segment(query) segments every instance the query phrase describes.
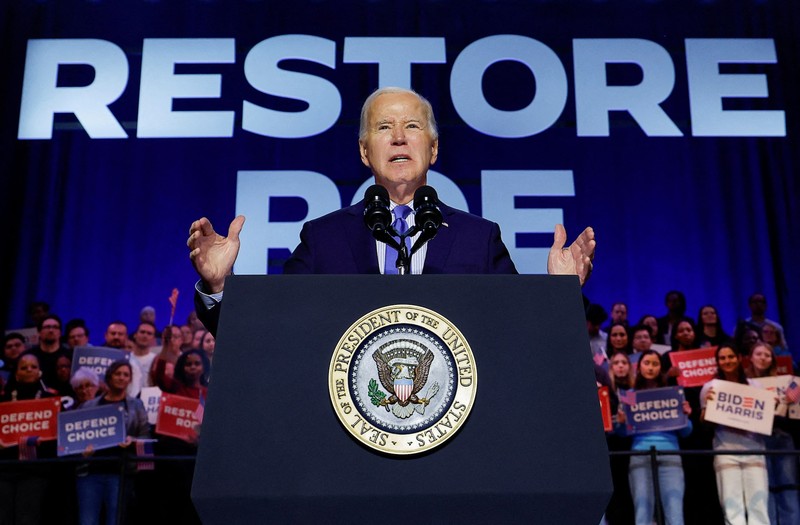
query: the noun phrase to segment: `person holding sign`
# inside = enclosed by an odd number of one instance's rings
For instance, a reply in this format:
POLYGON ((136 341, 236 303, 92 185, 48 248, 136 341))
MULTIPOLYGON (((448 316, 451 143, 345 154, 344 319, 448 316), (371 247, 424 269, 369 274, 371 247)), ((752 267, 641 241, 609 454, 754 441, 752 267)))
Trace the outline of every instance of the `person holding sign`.
MULTIPOLYGON (((661 456, 658 460, 658 476, 663 510, 666 523, 670 525, 683 525, 684 476, 680 456, 661 456)), ((637 525, 650 525, 654 520, 655 498, 653 486, 653 475, 650 465, 650 456, 639 455, 630 457, 629 478, 635 511, 635 521, 637 525)), ((659 450, 679 450, 678 438, 688 436, 692 430, 691 420, 687 419, 687 425, 681 429, 668 431, 653 431, 634 434, 631 450, 638 451, 648 451, 652 446, 659 450)), ((667 381, 661 370, 661 362, 659 354, 653 350, 647 350, 642 353, 637 365, 637 374, 634 391, 666 387, 667 381)), ((627 417, 621 407, 617 417, 619 424, 624 426, 627 417)), ((692 412, 689 404, 684 400, 681 410, 688 415, 692 412)))
MULTIPOLYGON (((797 489, 798 479, 797 458, 793 455, 766 455, 768 479, 771 488, 769 500, 769 514, 771 523, 800 523, 800 495, 797 489)), ((745 372, 749 378, 756 378, 777 377, 777 360, 772 346, 764 342, 757 342, 750 352, 750 364, 745 372)), ((773 425, 773 430, 770 436, 765 437, 765 445, 768 450, 785 451, 795 451, 794 443, 788 427, 789 422, 786 417, 776 416, 773 425)), ((787 386, 792 380, 791 376, 780 376, 786 379, 784 385, 787 386)))
MULTIPOLYGON (((122 404, 126 433, 124 440, 116 448, 100 450, 95 453, 91 446, 85 452, 86 456, 120 457, 137 438, 149 438, 150 434, 146 411, 141 401, 128 395, 127 390, 132 380, 132 367, 128 361, 116 361, 107 368, 105 380, 108 390, 104 395, 85 402, 81 408, 89 408, 115 404, 122 404)), ((95 524, 100 522, 101 512, 105 506, 106 523, 111 524, 117 523, 118 497, 120 482, 120 467, 116 462, 80 464, 77 469, 77 489, 79 520, 80 524, 95 524)))
MULTIPOLYGON (((767 503, 769 494, 767 473, 764 456, 758 455, 717 455, 714 459, 714 468, 716 475, 719 500, 728 524, 766 525, 770 523, 767 503)), ((764 450, 764 439, 757 433, 716 424, 713 442, 713 450, 764 450)), ((737 352, 729 345, 722 345, 716 349, 715 356, 718 368, 717 379, 743 384, 753 384, 746 377, 737 352)), ((701 390, 701 421, 705 420, 705 410, 707 403, 715 398, 715 392, 710 381, 701 390)))

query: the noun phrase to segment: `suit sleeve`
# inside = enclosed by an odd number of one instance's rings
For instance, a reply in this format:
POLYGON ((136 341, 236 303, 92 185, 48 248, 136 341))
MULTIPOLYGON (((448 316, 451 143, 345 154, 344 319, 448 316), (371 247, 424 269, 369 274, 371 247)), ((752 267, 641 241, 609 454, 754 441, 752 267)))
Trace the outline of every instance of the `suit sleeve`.
POLYGON ((311 222, 306 222, 303 226, 300 235, 301 242, 295 249, 289 258, 285 263, 283 268, 284 274, 309 274, 314 273, 314 254, 311 247, 315 245, 313 241, 313 226, 311 222))
POLYGON ((496 223, 492 223, 488 250, 489 258, 487 265, 490 274, 519 274, 511 258, 508 250, 502 239, 499 225, 496 223))

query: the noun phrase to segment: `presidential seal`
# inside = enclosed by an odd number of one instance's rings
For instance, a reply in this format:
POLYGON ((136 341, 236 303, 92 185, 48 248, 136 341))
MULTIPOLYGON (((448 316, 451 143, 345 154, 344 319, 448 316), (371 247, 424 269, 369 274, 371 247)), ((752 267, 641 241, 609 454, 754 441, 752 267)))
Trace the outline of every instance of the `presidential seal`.
POLYGON ((464 422, 471 411, 477 387, 477 372, 471 349, 460 331, 447 319, 431 310, 414 305, 392 305, 372 311, 353 323, 340 339, 334 351, 329 370, 329 392, 334 409, 342 424, 357 440, 374 449, 391 454, 414 454, 429 450, 449 440, 464 422))

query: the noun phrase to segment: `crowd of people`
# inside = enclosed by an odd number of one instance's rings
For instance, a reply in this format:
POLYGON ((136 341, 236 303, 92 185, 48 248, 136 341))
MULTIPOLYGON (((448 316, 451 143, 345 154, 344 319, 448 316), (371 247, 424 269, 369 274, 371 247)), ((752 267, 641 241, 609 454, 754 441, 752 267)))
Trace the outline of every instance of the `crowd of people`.
MULTIPOLYGON (((126 439, 115 448, 82 452, 87 461, 48 465, 19 461, 25 467, 0 469, 0 523, 116 523, 122 502, 127 523, 185 523, 200 522, 189 500, 192 466, 178 462, 156 463, 156 470, 136 472, 136 462, 125 463, 125 457, 139 455, 132 444, 139 440, 155 440, 155 455, 194 455, 198 442, 159 435, 148 421, 139 393, 149 386, 192 399, 204 399, 208 387, 216 341, 193 313, 185 323, 157 329, 152 307, 144 307, 135 328, 117 320, 109 323, 101 338, 91 338, 87 324, 79 318, 66 322, 46 310, 33 317, 39 342, 31 347, 24 335, 11 331, 5 335, 0 367, 0 403, 52 397, 60 398, 63 412, 117 403, 124 405, 126 439), (126 351, 128 359, 112 363, 103 377, 88 368, 72 369, 73 349, 94 345, 126 351), (88 458, 120 458, 131 480, 121 488, 120 462, 99 462, 88 458)), ((625 414, 617 397, 627 392, 675 385, 677 373, 669 358, 670 353, 714 346, 719 379, 758 386, 758 378, 776 374, 777 356, 791 356, 780 324, 766 317, 766 297, 756 293, 748 299, 752 316, 740 320, 727 332, 714 305, 702 306, 696 318, 686 317, 686 301, 682 292, 668 292, 665 316, 642 315, 637 323, 629 322, 627 304, 612 304, 610 317, 602 306, 590 303, 586 312, 588 333, 599 384, 610 387, 615 427, 607 436, 610 451, 745 450, 795 450, 800 442, 800 423, 786 417, 777 417, 771 437, 705 422, 703 410, 716 393, 711 386, 685 388, 687 426, 677 430, 626 435, 625 414)), ((658 510, 668 524, 692 523, 779 524, 800 523, 797 455, 660 455, 657 466, 660 501, 656 501, 650 459, 648 455, 614 455, 611 459, 615 491, 604 518, 608 524, 651 524, 658 510)), ((37 458, 56 457, 54 441, 34 443, 37 458)), ((24 446, 0 449, 0 460, 20 460, 24 446)))
POLYGON ((163 392, 203 401, 206 396, 216 340, 192 314, 184 325, 169 325, 160 330, 156 328, 153 307, 144 307, 139 322, 133 329, 120 320, 109 323, 101 339, 91 339, 87 324, 81 319, 73 319, 64 324, 60 318, 46 309, 32 316, 38 338, 36 345, 30 345, 25 335, 11 330, 4 336, 0 367, 0 403, 59 397, 62 413, 115 404, 122 406, 126 438, 115 447, 95 450, 90 446, 77 457, 87 460, 52 464, 29 460, 57 457, 56 442, 52 440, 34 440, 31 450, 22 444, 0 448, 0 460, 18 460, 0 469, 0 524, 48 523, 89 525, 99 523, 124 523, 200 523, 189 497, 193 467, 191 461, 157 462, 143 471, 145 463, 128 460, 142 454, 154 454, 154 459, 165 456, 195 456, 199 438, 183 439, 158 433, 156 426, 150 423, 140 395, 142 389, 156 386, 163 392), (118 349, 124 357, 111 363, 100 377, 92 368, 71 366, 77 348, 90 347, 118 349), (138 442, 153 444, 150 448, 132 446, 138 442), (114 461, 91 460, 92 458, 118 459, 114 461), (120 469, 125 469, 125 483, 120 469))
POLYGON ((587 326, 599 387, 608 387, 612 400, 613 430, 607 432, 608 450, 633 452, 611 456, 614 493, 604 519, 611 524, 652 524, 659 512, 665 523, 673 525, 687 523, 764 524, 783 525, 800 523, 800 500, 797 450, 800 450, 800 420, 789 418, 787 406, 800 400, 800 389, 790 386, 783 397, 774 394, 775 416, 771 435, 706 421, 706 405, 715 399, 714 381, 726 381, 766 389, 765 378, 778 376, 778 357, 788 355, 792 370, 783 371, 787 385, 797 385, 790 377, 797 373, 796 360, 789 350, 782 326, 777 321, 766 318, 767 303, 764 294, 754 293, 747 302, 752 316, 737 321, 727 332, 714 305, 704 305, 694 318, 686 315, 686 300, 683 292, 671 291, 665 296, 666 314, 659 317, 649 314, 642 315, 636 323, 629 322, 626 303, 613 303, 610 316, 602 306, 593 304, 587 308, 587 326), (674 430, 630 432, 623 404, 630 404, 631 392, 678 385, 679 370, 672 363, 671 354, 700 349, 713 350, 716 373, 705 385, 683 387, 684 403, 681 409, 686 415, 686 425, 674 430), (655 477, 650 455, 635 455, 653 449, 658 451, 655 477), (679 451, 713 451, 717 454, 683 454, 679 451), (656 501, 655 480, 661 500, 656 501), (766 450, 776 454, 758 454, 766 450), (736 451, 729 455, 718 451, 736 451))

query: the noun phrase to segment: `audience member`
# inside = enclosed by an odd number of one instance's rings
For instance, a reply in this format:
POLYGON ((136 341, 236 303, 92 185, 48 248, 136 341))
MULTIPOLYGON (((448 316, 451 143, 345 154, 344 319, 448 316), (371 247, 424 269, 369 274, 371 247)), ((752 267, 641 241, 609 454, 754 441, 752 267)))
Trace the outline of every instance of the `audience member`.
POLYGON ((75 325, 67 329, 67 343, 70 348, 75 348, 89 345, 89 333, 88 328, 84 325, 75 325))
POLYGON ((645 314, 639 321, 636 325, 645 325, 650 328, 650 332, 651 342, 654 344, 665 344, 663 336, 659 331, 658 320, 654 315, 650 314, 645 314))
MULTIPOLYGON (((726 522, 731 524, 744 523, 751 525, 766 525, 770 523, 768 513, 768 503, 769 490, 765 459, 763 455, 716 455, 714 461, 720 506, 722 507, 726 522)), ((763 450, 765 447, 763 437, 753 432, 716 424, 713 442, 713 450, 763 450)), ((743 384, 751 383, 746 376, 738 354, 731 346, 720 345, 715 352, 717 367, 717 379, 743 384)), ((705 420, 705 408, 707 403, 716 397, 711 381, 703 387, 701 394, 701 420, 705 420)))
MULTIPOLYGON (((658 481, 660 490, 662 507, 666 523, 672 525, 683 525, 684 475, 680 456, 666 455, 658 457, 658 481)), ((654 521, 655 497, 650 457, 646 455, 630 456, 629 477, 635 512, 635 521, 637 525, 649 525, 654 521)), ((687 425, 679 430, 669 431, 656 431, 634 434, 631 450, 638 451, 647 451, 653 448, 660 450, 679 450, 678 437, 688 436, 692 430, 692 421, 687 418, 687 425)), ((634 386, 636 391, 667 386, 666 379, 661 372, 661 362, 659 354, 651 349, 643 352, 638 362, 636 378, 634 386)), ((625 411, 620 410, 617 416, 621 429, 626 421, 625 411)), ((686 414, 691 414, 691 408, 685 400, 682 409, 686 414)))
POLYGON ((697 335, 697 343, 699 347, 714 346, 718 346, 722 344, 730 344, 730 336, 724 331, 722 323, 717 310, 715 306, 709 304, 702 307, 699 312, 697 318, 697 328, 699 333, 697 335))
POLYGON ((152 322, 146 321, 141 321, 133 335, 132 341, 134 346, 130 358, 135 361, 141 372, 140 383, 140 388, 155 386, 149 373, 156 355, 150 351, 155 343, 156 327, 152 322))
POLYGON ((139 323, 149 322, 155 326, 156 320, 156 312, 154 307, 148 305, 142 308, 139 315, 139 323))
POLYGON ((29 304, 28 309, 28 315, 30 320, 32 324, 29 326, 34 326, 38 327, 39 325, 50 312, 50 305, 43 301, 34 301, 29 304))
POLYGON ((628 309, 626 303, 618 302, 613 304, 611 308, 610 319, 610 325, 619 323, 627 327, 629 326, 628 319, 628 309))
POLYGON ((25 338, 20 333, 12 332, 4 336, 2 362, 0 369, 1 370, 11 373, 15 369, 18 358, 25 350, 25 338))
POLYGON ((627 352, 618 350, 613 352, 610 361, 610 378, 613 390, 618 394, 622 390, 627 390, 634 387, 635 378, 635 374, 629 358, 627 352))
POLYGON ((155 363, 154 374, 155 383, 162 391, 196 399, 203 399, 207 396, 208 376, 210 369, 210 364, 204 352, 199 349, 190 349, 179 356, 175 364, 173 378, 165 374, 166 360, 159 360, 155 363))
POLYGON ((649 326, 645 324, 635 325, 631 330, 632 336, 632 349, 634 353, 641 353, 650 350, 653 343, 652 341, 651 330, 649 326))
POLYGON ((76 401, 75 408, 80 408, 88 401, 94 399, 97 395, 100 385, 99 379, 96 373, 88 367, 81 367, 75 372, 70 380, 70 383, 76 395, 76 401))
MULTIPOLYGON (((768 455, 766 459, 767 470, 770 490, 768 513, 772 524, 800 523, 800 492, 798 492, 798 479, 797 456, 791 455, 768 455)), ((750 351, 749 358, 750 363, 746 371, 747 376, 754 379, 777 376, 777 363, 773 349, 768 343, 757 342, 750 351)), ((787 418, 776 414, 774 421, 772 434, 764 438, 766 449, 770 450, 795 452, 795 447, 789 428, 790 423, 787 418)))
MULTIPOLYGON (((117 447, 95 451, 90 446, 84 455, 100 457, 122 457, 129 446, 138 438, 149 438, 150 434, 146 411, 141 401, 128 395, 127 391, 132 379, 132 367, 128 361, 116 361, 109 366, 105 375, 105 381, 108 390, 105 395, 86 401, 81 408, 85 409, 113 404, 121 404, 126 431, 125 440, 117 447)), ((104 509, 107 525, 117 524, 118 499, 120 492, 120 465, 115 463, 93 462, 78 466, 76 471, 79 520, 81 524, 92 524, 99 523, 101 514, 104 509)), ((127 493, 123 492, 123 497, 127 497, 127 493)))
MULTIPOLYGON (((128 336, 127 325, 119 319, 110 323, 107 328, 105 334, 105 346, 112 348, 123 350, 132 354, 133 345, 128 336)), ((132 374, 132 381, 129 382, 128 393, 131 397, 137 397, 145 381, 143 377, 144 373, 140 368, 137 360, 130 359, 132 374)))
POLYGON ((181 349, 186 350, 190 348, 197 348, 197 346, 194 346, 194 339, 201 330, 193 331, 191 326, 189 324, 180 326, 180 328, 182 335, 182 340, 181 349))
POLYGON ((766 318, 767 302, 765 295, 761 293, 753 293, 748 300, 748 306, 752 315, 737 325, 737 334, 738 336, 739 325, 755 325, 761 330, 767 322, 774 325, 780 335, 780 340, 785 341, 784 330, 779 322, 766 318))
POLYGON ((161 361, 163 361, 163 374, 169 378, 173 377, 175 364, 178 358, 181 354, 181 347, 183 343, 183 338, 180 327, 176 325, 167 325, 162 332, 162 340, 163 344, 161 352, 154 359, 150 369, 151 381, 152 384, 157 384, 155 377, 155 370, 161 361))
POLYGON ((39 344, 26 352, 35 355, 39 362, 44 382, 49 385, 56 383, 57 376, 56 364, 60 356, 66 356, 72 359, 72 350, 61 344, 61 321, 59 317, 53 314, 47 314, 42 318, 37 326, 39 337, 39 344))
POLYGON ((586 310, 586 322, 592 354, 596 364, 600 364, 607 360, 606 350, 607 334, 600 329, 601 325, 609 318, 607 313, 599 304, 590 304, 586 310))
POLYGON ((201 340, 201 348, 205 353, 209 361, 209 362, 213 361, 213 355, 215 350, 216 340, 213 334, 206 330, 201 340))
POLYGON ((748 323, 744 325, 743 330, 737 330, 738 335, 735 341, 736 350, 743 356, 749 355, 750 352, 753 347, 758 341, 762 340, 761 329, 756 325, 748 323))
POLYGON ((632 348, 630 338, 628 334, 628 327, 624 324, 620 322, 613 322, 608 331, 606 352, 610 356, 617 352, 621 351, 627 354, 632 353, 632 348))
POLYGON ((672 290, 667 293, 665 297, 665 305, 667 308, 667 313, 663 316, 657 319, 658 323, 658 332, 662 337, 664 343, 669 344, 673 337, 673 332, 677 324, 680 320, 684 319, 686 310, 686 300, 683 293, 676 290, 672 290))

